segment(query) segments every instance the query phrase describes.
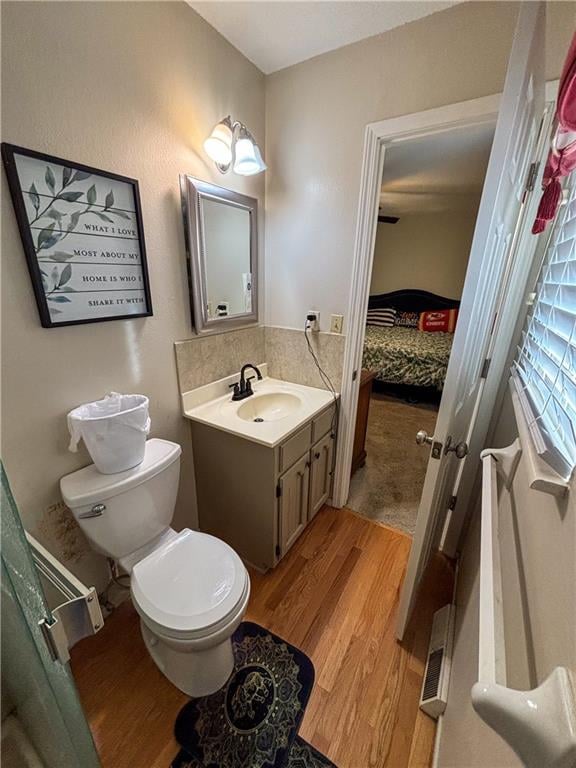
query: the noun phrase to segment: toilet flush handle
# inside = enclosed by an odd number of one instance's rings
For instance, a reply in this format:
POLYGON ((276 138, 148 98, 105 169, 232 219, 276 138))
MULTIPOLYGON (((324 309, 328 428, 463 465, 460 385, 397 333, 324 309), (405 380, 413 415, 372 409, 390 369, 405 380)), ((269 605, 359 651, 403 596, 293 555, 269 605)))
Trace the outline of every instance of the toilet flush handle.
POLYGON ((101 516, 106 509, 105 505, 100 503, 93 506, 89 511, 82 513, 78 515, 79 518, 84 519, 96 517, 101 516))

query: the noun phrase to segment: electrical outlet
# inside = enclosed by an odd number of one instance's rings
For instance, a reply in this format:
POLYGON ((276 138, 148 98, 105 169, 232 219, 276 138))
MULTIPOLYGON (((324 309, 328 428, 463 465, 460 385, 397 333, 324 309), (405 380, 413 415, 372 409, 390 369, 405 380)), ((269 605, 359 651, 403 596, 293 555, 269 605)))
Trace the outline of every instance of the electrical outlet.
POLYGON ((311 331, 318 332, 320 329, 320 312, 316 310, 309 310, 306 314, 307 321, 308 327, 311 331), (314 319, 311 318, 314 317, 314 319))
POLYGON ((331 314, 331 322, 330 329, 332 333, 341 334, 343 329, 343 315, 339 314, 331 314))

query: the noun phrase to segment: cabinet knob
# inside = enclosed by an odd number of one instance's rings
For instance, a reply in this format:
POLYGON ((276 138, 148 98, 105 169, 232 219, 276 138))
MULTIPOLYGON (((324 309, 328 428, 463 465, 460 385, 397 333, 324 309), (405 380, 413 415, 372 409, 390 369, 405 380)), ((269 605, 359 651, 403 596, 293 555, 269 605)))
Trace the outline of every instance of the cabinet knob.
POLYGON ((320 457, 320 452, 315 452, 314 456, 315 456, 316 459, 319 459, 320 457))

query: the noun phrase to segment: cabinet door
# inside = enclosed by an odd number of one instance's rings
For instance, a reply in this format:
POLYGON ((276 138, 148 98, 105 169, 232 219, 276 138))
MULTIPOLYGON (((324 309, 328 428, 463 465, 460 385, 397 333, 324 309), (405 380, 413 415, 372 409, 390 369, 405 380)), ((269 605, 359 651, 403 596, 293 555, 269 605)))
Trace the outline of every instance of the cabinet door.
POLYGON ((311 450, 310 502, 308 519, 311 520, 327 500, 330 495, 331 490, 333 451, 334 440, 329 432, 328 434, 314 445, 311 450))
POLYGON ((294 464, 279 480, 279 533, 280 555, 283 556, 290 548, 303 530, 307 522, 309 491, 309 454, 307 453, 304 457, 294 464))

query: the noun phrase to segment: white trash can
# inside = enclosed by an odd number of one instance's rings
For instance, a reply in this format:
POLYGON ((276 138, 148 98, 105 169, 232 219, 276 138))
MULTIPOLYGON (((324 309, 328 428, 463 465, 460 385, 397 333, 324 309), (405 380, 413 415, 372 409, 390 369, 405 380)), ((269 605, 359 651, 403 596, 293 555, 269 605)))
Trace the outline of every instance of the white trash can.
POLYGON ((83 439, 87 449, 97 469, 104 474, 113 474, 135 467, 144 460, 146 438, 150 431, 149 402, 147 397, 137 394, 125 395, 111 392, 104 399, 79 406, 70 412, 67 417, 71 438, 69 450, 76 453, 79 440, 83 439))

